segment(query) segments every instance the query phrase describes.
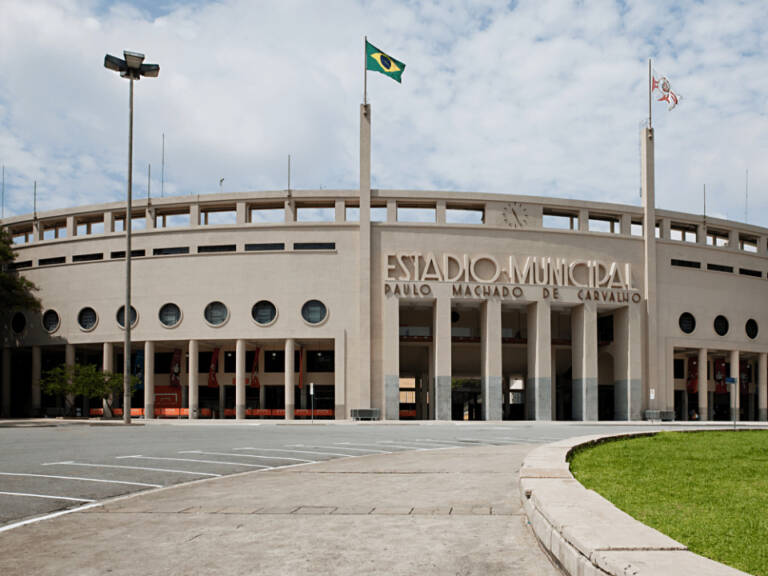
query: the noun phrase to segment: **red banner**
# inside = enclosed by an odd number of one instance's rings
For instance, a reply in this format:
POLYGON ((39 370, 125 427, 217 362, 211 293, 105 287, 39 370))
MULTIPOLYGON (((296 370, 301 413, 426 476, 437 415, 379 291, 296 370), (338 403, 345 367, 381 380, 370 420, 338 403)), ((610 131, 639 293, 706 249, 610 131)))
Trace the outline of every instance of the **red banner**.
POLYGON ((719 359, 714 361, 714 371, 715 391, 716 394, 728 394, 728 389, 725 381, 726 375, 725 364, 726 364, 724 359, 719 359))
POLYGON ((181 349, 175 349, 173 353, 170 370, 170 385, 173 387, 180 387, 181 356, 181 349))
POLYGON ((258 363, 260 351, 260 348, 256 348, 254 355, 252 366, 251 375, 251 379, 250 383, 251 387, 259 388, 260 384, 257 373, 258 371, 258 363))
POLYGON ((209 370, 208 381, 208 387, 218 388, 219 385, 217 380, 218 362, 220 348, 215 348, 212 353, 210 366, 209 370))
POLYGON ((173 385, 169 386, 155 386, 155 405, 156 409, 165 408, 181 408, 181 391, 178 385, 173 385))
POLYGON ((695 357, 689 357, 688 360, 687 388, 688 392, 693 394, 697 393, 698 389, 698 359, 695 357))

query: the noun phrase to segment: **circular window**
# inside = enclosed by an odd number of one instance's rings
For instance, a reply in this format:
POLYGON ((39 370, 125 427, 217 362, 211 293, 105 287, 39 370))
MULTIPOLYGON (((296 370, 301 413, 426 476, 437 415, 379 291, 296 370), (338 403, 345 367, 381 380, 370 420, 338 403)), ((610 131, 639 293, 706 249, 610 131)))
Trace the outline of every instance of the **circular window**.
POLYGON ((218 301, 215 301, 208 304, 205 309, 204 314, 205 320, 210 324, 214 326, 219 326, 225 323, 228 318, 228 311, 226 306, 222 303, 218 301))
POLYGON ((690 313, 686 312, 681 314, 679 318, 679 326, 682 331, 687 334, 691 334, 695 330, 696 324, 695 317, 690 313))
POLYGON ((755 339, 758 334, 758 326, 757 322, 753 319, 749 319, 746 324, 745 328, 747 336, 751 339, 755 339))
POLYGON ((56 331, 59 327, 60 323, 60 319, 58 313, 52 309, 48 309, 43 315, 42 319, 42 323, 44 328, 47 332, 52 333, 56 331))
POLYGON ((272 324, 276 320, 277 314, 277 310, 273 303, 265 300, 262 300, 253 305, 251 313, 253 320, 257 323, 264 326, 272 324))
POLYGON ((82 329, 87 331, 92 330, 97 325, 98 317, 94 309, 90 307, 86 307, 81 309, 78 315, 78 323, 82 329))
POLYGON ((17 311, 13 316, 11 322, 11 326, 13 331, 17 334, 21 334, 24 330, 26 326, 26 319, 23 313, 17 311))
POLYGON ((728 332, 729 328, 729 323, 726 317, 720 315, 715 318, 714 327, 715 331, 718 335, 723 336, 728 332))
MULTIPOLYGON (((116 317, 119 325, 124 328, 125 324, 125 306, 121 306, 118 311, 116 317)), ((131 327, 135 327, 137 320, 137 313, 135 308, 131 305, 131 327)))
POLYGON ((181 310, 175 303, 166 303, 159 309, 159 321, 166 327, 173 327, 179 324, 181 320, 181 310))
POLYGON ((304 320, 310 324, 318 324, 325 320, 327 316, 327 310, 325 305, 321 302, 317 300, 309 300, 302 307, 301 313, 304 320))

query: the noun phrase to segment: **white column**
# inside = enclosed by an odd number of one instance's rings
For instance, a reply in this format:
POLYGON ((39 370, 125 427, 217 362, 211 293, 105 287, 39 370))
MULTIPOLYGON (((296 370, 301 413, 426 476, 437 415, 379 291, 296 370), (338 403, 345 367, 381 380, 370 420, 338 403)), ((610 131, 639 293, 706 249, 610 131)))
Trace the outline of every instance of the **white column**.
MULTIPOLYGON (((70 366, 75 366, 75 345, 67 343, 65 347, 65 365, 70 366)), ((73 416, 75 412, 74 402, 75 404, 75 397, 69 393, 65 398, 65 411, 69 416, 71 411, 73 416)))
POLYGON ((11 389, 11 349, 8 347, 4 347, 2 353, 2 389, 0 411, 0 416, 5 417, 10 417, 11 389))
POLYGON ((295 387, 294 362, 294 356, 295 344, 294 339, 288 338, 285 342, 284 376, 285 420, 294 420, 295 387))
POLYGON ((572 416, 574 420, 596 421, 598 417, 598 375, 597 312, 594 302, 589 301, 573 308, 571 317, 572 333, 572 416))
POLYGON ((525 391, 527 418, 536 420, 549 421, 552 417, 552 396, 551 391, 552 377, 551 370, 552 366, 551 357, 551 309, 549 300, 541 300, 528 305, 527 311, 528 323, 527 332, 528 372, 525 391))
POLYGON ((342 223, 346 221, 346 205, 344 199, 338 199, 335 201, 334 208, 335 212, 334 217, 335 222, 342 223))
POLYGON ((740 383, 739 379, 740 375, 739 364, 739 350, 732 350, 730 353, 730 378, 735 379, 736 383, 729 385, 730 389, 731 420, 740 420, 740 383))
POLYGON ((482 339, 481 393, 483 406, 483 420, 502 420, 502 324, 501 301, 497 299, 490 299, 485 302, 481 321, 482 339))
POLYGON ((346 372, 347 368, 346 357, 346 332, 344 331, 334 339, 334 418, 337 420, 346 419, 347 415, 346 408, 346 372))
POLYGON ((243 225, 247 223, 247 218, 246 203, 245 201, 236 202, 236 225, 243 225))
POLYGON ((392 295, 384 296, 383 307, 383 357, 384 411, 383 418, 390 420, 399 420, 399 376, 400 372, 399 359, 399 298, 392 295))
POLYGON ((144 419, 155 419, 154 364, 154 356, 155 346, 153 341, 145 341, 144 350, 144 419))
POLYGON ((372 408, 371 387, 372 377, 371 328, 372 323, 371 314, 372 309, 371 286, 371 226, 370 217, 371 195, 371 122, 372 112, 369 104, 362 104, 360 111, 360 178, 359 201, 360 206, 359 223, 358 262, 358 335, 357 341, 358 355, 358 366, 357 385, 359 392, 358 408, 372 408))
POLYGON ((435 405, 435 420, 451 420, 451 389, 452 371, 451 348, 452 344, 451 337, 451 300, 448 295, 437 296, 435 303, 434 314, 435 327, 434 331, 435 381, 434 399, 435 405))
POLYGON ((614 416, 616 420, 640 420, 642 415, 642 352, 641 307, 635 304, 631 304, 614 311, 614 416))
POLYGON ((41 348, 40 346, 32 346, 32 365, 31 402, 32 416, 41 416, 41 369, 42 365, 41 348))
POLYGON ((236 374, 235 381, 236 391, 235 398, 236 420, 244 420, 246 416, 246 401, 245 378, 245 358, 246 354, 245 345, 245 340, 239 338, 236 342, 236 374))
POLYGON ((699 420, 705 421, 708 420, 708 383, 707 374, 708 352, 707 348, 701 348, 698 350, 697 367, 698 395, 698 408, 699 420))
POLYGON ((190 340, 188 345, 189 355, 188 398, 188 419, 197 419, 199 415, 199 410, 198 379, 199 374, 198 361, 199 348, 197 340, 190 340))
POLYGON ((763 422, 768 420, 768 353, 760 353, 758 363, 758 376, 757 380, 758 390, 758 420, 763 422))

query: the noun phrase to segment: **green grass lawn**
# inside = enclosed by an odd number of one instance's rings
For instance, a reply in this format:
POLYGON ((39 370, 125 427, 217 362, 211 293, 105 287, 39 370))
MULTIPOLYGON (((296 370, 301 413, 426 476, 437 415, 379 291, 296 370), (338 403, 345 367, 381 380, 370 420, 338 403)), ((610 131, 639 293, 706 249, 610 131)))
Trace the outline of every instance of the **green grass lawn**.
POLYGON ((663 432, 657 435, 609 442, 579 451, 571 457, 571 471, 583 485, 595 491, 638 520, 666 534, 689 547, 691 551, 755 575, 768 576, 768 431, 703 431, 699 432, 663 432))

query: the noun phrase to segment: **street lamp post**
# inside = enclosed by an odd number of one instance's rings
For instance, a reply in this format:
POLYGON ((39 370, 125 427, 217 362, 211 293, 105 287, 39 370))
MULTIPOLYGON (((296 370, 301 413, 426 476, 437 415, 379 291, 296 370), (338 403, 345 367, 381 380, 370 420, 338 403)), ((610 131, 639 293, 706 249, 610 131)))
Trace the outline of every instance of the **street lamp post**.
POLYGON ((129 110, 129 138, 127 200, 125 223, 126 239, 126 298, 123 317, 124 328, 123 375, 123 391, 124 395, 123 410, 123 420, 125 424, 131 424, 131 388, 130 384, 131 328, 132 321, 131 312, 131 271, 132 177, 133 121, 133 102, 134 80, 139 80, 141 76, 152 77, 157 77, 159 73, 159 64, 143 64, 144 55, 136 52, 124 51, 124 59, 107 54, 104 60, 104 66, 109 69, 120 73, 121 77, 129 79, 130 83, 129 110))

